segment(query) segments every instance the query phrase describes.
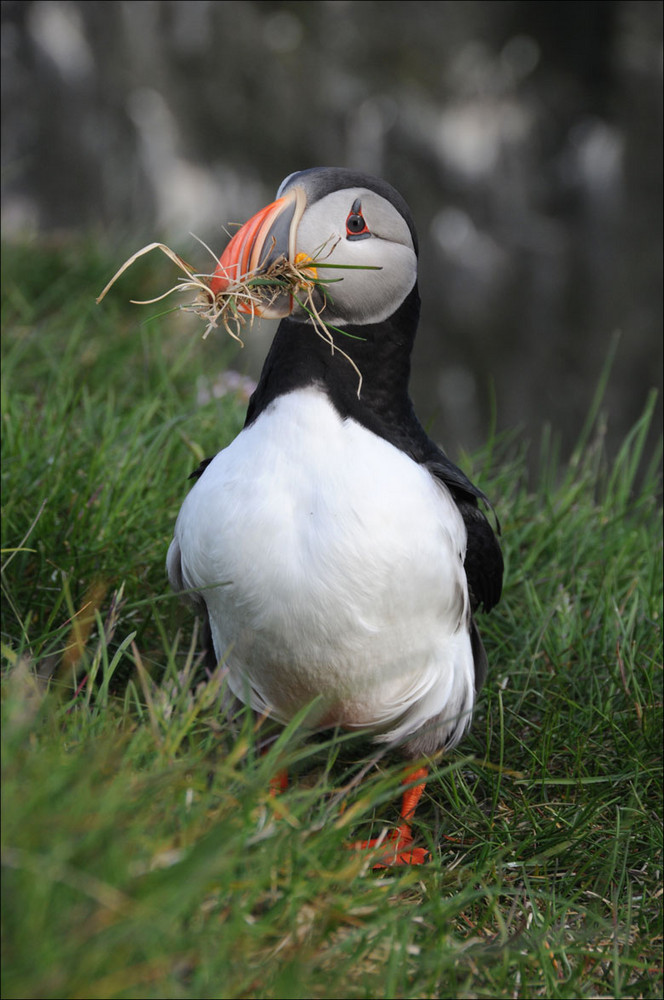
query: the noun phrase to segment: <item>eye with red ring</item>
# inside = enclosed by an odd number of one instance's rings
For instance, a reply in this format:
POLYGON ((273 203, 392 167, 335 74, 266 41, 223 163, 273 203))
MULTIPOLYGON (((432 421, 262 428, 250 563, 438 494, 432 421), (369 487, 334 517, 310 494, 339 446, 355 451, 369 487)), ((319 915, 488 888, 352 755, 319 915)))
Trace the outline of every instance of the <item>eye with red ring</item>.
POLYGON ((361 211, 361 203, 359 199, 356 199, 352 206, 346 221, 346 233, 347 239, 351 240, 364 239, 370 237, 371 235, 361 211))

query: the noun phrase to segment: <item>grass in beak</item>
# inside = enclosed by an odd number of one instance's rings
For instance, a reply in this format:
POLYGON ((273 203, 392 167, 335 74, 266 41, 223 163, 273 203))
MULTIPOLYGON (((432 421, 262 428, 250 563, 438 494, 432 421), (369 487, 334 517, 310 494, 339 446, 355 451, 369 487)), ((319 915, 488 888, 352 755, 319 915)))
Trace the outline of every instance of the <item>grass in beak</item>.
MULTIPOLYGON (((95 300, 99 305, 114 284, 135 261, 154 250, 161 250, 182 272, 176 284, 160 295, 147 300, 130 300, 135 305, 149 305, 162 301, 175 293, 193 293, 195 297, 190 303, 178 306, 182 311, 194 313, 206 323, 203 339, 214 329, 221 327, 241 345, 245 346, 241 334, 246 324, 251 327, 255 319, 273 308, 280 298, 287 296, 296 301, 309 317, 317 335, 329 343, 332 354, 336 351, 350 363, 358 377, 358 398, 362 387, 362 375, 353 359, 335 343, 332 331, 345 336, 354 336, 327 323, 322 315, 328 301, 327 285, 342 278, 321 278, 318 269, 355 270, 379 270, 379 267, 330 264, 327 260, 336 243, 329 247, 329 241, 311 257, 300 252, 293 263, 282 255, 266 268, 259 268, 228 284, 223 291, 215 292, 211 286, 215 274, 197 272, 192 265, 165 244, 158 242, 150 243, 130 256, 117 271, 95 300)), ((216 264, 218 259, 212 250, 200 241, 210 253, 216 264)))

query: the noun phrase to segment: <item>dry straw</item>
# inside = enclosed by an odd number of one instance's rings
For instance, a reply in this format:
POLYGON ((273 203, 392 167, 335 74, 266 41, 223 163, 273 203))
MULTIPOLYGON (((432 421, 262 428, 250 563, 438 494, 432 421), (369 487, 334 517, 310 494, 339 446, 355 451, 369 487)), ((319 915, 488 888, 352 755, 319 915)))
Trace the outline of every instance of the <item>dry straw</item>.
MULTIPOLYGON (((196 272, 192 266, 165 244, 158 242, 151 243, 136 252, 124 262, 96 299, 98 305, 113 285, 136 260, 154 250, 160 250, 183 272, 176 284, 160 295, 148 300, 131 300, 132 304, 145 305, 157 303, 176 293, 194 293, 195 297, 190 303, 178 306, 182 311, 191 312, 200 317, 206 324, 203 339, 220 326, 234 339, 244 346, 240 332, 284 296, 291 296, 309 316, 316 333, 330 345, 331 353, 338 352, 351 364, 358 377, 358 398, 362 387, 362 375, 353 359, 334 342, 333 331, 345 336, 354 336, 326 322, 321 315, 327 304, 327 285, 338 279, 323 279, 318 275, 319 268, 354 269, 351 265, 335 265, 326 261, 336 245, 329 246, 329 241, 312 256, 298 254, 294 263, 282 256, 271 262, 267 268, 260 267, 236 280, 228 281, 223 291, 214 292, 211 285, 215 275, 196 272)), ((217 258, 208 246, 202 244, 209 251, 216 263, 217 258)), ((360 269, 380 269, 369 266, 360 269)))

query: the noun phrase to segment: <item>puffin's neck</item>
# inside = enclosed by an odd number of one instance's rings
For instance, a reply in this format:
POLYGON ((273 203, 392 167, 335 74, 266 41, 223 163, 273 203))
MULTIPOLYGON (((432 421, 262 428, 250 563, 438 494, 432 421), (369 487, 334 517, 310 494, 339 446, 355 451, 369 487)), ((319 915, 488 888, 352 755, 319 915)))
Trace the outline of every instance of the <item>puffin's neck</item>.
POLYGON ((389 436, 389 430, 416 420, 408 393, 411 354, 419 318, 420 301, 417 283, 397 311, 381 323, 362 326, 347 325, 339 328, 350 336, 331 330, 337 351, 332 352, 329 342, 318 335, 310 322, 289 317, 281 322, 265 362, 257 388, 251 398, 245 426, 249 425, 279 395, 314 384, 322 387, 342 417, 352 417, 383 436, 389 436), (359 376, 348 358, 352 360, 363 377, 358 399, 359 376))

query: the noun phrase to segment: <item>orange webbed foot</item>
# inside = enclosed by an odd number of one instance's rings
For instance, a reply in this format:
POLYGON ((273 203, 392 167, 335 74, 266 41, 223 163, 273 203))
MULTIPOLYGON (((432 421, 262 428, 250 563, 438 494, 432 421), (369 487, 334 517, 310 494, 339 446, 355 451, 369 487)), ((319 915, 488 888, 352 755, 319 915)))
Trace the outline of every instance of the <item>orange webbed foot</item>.
POLYGON ((376 850, 383 847, 384 852, 380 859, 371 866, 375 870, 401 865, 418 865, 426 863, 431 860, 430 852, 423 848, 412 848, 412 835, 409 823, 414 815, 417 805, 425 787, 424 780, 428 773, 428 768, 422 767, 406 775, 401 784, 410 784, 413 780, 420 783, 406 789, 403 796, 401 808, 401 825, 390 835, 352 844, 351 848, 357 850, 376 850))
POLYGON ((424 864, 431 860, 430 852, 422 847, 412 848, 412 836, 408 827, 401 827, 388 836, 357 842, 351 845, 351 849, 369 851, 383 849, 380 858, 371 866, 374 870, 403 865, 417 865, 424 864))

